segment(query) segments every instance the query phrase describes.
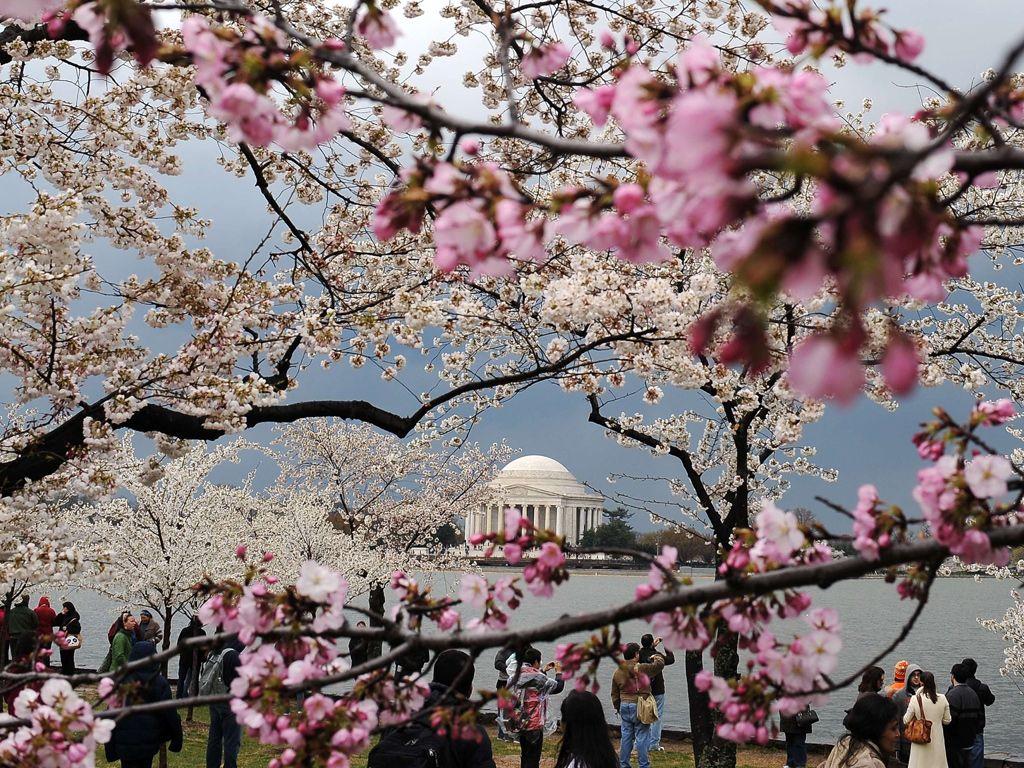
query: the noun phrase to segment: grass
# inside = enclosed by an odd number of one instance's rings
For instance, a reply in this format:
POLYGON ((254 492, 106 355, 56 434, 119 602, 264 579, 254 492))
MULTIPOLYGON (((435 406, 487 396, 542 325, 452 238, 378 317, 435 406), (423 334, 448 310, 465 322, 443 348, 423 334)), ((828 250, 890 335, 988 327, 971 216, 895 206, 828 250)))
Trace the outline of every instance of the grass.
MULTIPOLYGON (((193 723, 183 722, 184 732, 184 743, 181 753, 168 753, 168 768, 202 768, 205 764, 205 755, 208 727, 208 709, 197 708, 193 723)), ((662 742, 666 752, 651 753, 652 768, 694 768, 691 745, 688 741, 666 741, 662 742)), ((784 752, 772 747, 742 747, 739 752, 736 768, 780 768, 785 761, 784 752)), ((278 751, 274 748, 262 745, 244 735, 238 761, 239 768, 265 768, 278 751)), ((497 740, 495 729, 489 729, 497 768, 519 768, 519 749, 517 745, 497 740)), ((559 738, 557 734, 545 738, 541 768, 552 768, 557 751, 559 738)), ((366 758, 365 754, 353 761, 353 768, 366 768, 366 758)), ((100 750, 96 766, 120 765, 107 763, 100 750)))

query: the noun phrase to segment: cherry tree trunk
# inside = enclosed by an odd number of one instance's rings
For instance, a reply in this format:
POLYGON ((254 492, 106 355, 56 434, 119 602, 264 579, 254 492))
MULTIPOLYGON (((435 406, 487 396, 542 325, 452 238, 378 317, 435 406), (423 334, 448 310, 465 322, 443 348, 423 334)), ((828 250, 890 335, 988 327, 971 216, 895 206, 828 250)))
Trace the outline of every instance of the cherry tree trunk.
POLYGON ((707 751, 714 737, 714 724, 707 694, 698 690, 695 684, 696 675, 704 669, 703 653, 699 651, 687 651, 685 655, 685 670, 687 691, 695 768, 707 768, 704 761, 707 755, 707 751))

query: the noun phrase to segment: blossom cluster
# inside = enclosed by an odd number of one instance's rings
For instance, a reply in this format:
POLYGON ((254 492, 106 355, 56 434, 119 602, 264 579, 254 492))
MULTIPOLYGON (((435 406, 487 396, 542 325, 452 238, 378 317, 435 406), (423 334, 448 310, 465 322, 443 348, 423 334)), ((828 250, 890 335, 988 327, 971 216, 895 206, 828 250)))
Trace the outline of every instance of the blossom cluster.
POLYGON ((205 17, 191 14, 182 24, 182 36, 185 48, 191 54, 195 67, 195 81, 209 100, 209 113, 226 124, 232 139, 262 147, 276 144, 286 151, 309 149, 329 140, 351 126, 344 104, 345 88, 327 72, 308 66, 308 58, 290 50, 287 39, 268 19, 258 16, 251 17, 241 33, 221 27, 212 27, 205 17), (275 84, 285 88, 299 105, 293 114, 286 114, 272 94, 275 84))
POLYGON ((568 579, 565 555, 563 551, 564 537, 557 537, 549 531, 538 530, 519 508, 507 507, 503 514, 503 526, 501 531, 487 534, 479 533, 470 537, 469 543, 475 547, 488 542, 486 554, 490 556, 495 545, 501 545, 503 556, 510 565, 519 565, 526 549, 537 548, 536 557, 524 567, 523 577, 532 593, 542 597, 552 597, 554 586, 568 579))
POLYGON ((26 720, 27 724, 11 729, 0 742, 0 761, 5 766, 27 767, 43 765, 65 768, 94 765, 94 757, 98 746, 107 743, 115 725, 113 720, 96 716, 88 702, 77 694, 66 679, 51 679, 46 681, 38 691, 30 687, 23 688, 14 701, 12 715, 17 718, 26 720))

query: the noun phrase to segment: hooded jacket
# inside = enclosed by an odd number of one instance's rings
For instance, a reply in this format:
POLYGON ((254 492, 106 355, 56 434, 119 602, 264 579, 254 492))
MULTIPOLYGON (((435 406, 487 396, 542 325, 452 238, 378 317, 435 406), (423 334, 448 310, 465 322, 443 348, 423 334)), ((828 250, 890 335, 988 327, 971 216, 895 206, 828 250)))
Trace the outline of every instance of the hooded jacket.
POLYGON ((6 617, 8 632, 13 641, 18 637, 25 634, 36 634, 39 623, 38 615, 34 611, 28 607, 27 603, 18 603, 11 608, 6 617))
MULTIPOLYGON (((106 747, 106 758, 108 762, 119 760, 144 760, 157 754, 162 743, 169 742, 169 749, 173 752, 181 751, 183 740, 182 726, 179 714, 175 709, 167 709, 162 711, 130 714, 119 720, 106 747)), ((171 690, 168 682, 160 672, 156 662, 125 675, 120 685, 128 702, 136 704, 153 703, 171 699, 171 690)), ((156 646, 148 641, 139 641, 131 648, 130 661, 138 661, 156 653, 156 646)))
POLYGON ((904 727, 904 717, 909 706, 911 698, 917 693, 918 689, 910 686, 910 678, 916 671, 923 671, 917 664, 908 664, 905 677, 906 684, 891 697, 897 706, 898 726, 900 736, 898 748, 898 753, 901 759, 908 758, 902 762, 909 760, 910 742, 903 737, 904 727))
MULTIPOLYGON (((452 764, 461 768, 495 768, 491 744, 487 731, 480 725, 475 726, 477 739, 467 733, 466 738, 457 739, 450 736, 445 737, 446 745, 452 764)), ((423 712, 428 713, 435 707, 443 703, 448 692, 448 686, 442 683, 430 682, 430 693, 424 703, 423 712)), ((397 728, 389 727, 382 732, 381 743, 395 732, 397 728)), ((429 714, 422 717, 418 715, 414 719, 418 722, 430 723, 429 714)), ((414 728, 416 724, 407 724, 405 728, 414 728)), ((370 764, 373 764, 373 753, 370 752, 370 764)), ((399 734, 403 733, 401 725, 397 729, 399 734)))
POLYGON ((564 689, 564 682, 560 674, 552 678, 532 665, 524 664, 519 673, 518 678, 511 678, 512 688, 519 702, 523 714, 521 731, 535 731, 542 730, 549 732, 554 730, 555 724, 548 722, 548 701, 551 695, 556 695, 564 689))
POLYGON ((54 625, 57 615, 51 606, 48 597, 43 596, 34 610, 38 620, 37 633, 42 638, 52 638, 54 631, 54 625))

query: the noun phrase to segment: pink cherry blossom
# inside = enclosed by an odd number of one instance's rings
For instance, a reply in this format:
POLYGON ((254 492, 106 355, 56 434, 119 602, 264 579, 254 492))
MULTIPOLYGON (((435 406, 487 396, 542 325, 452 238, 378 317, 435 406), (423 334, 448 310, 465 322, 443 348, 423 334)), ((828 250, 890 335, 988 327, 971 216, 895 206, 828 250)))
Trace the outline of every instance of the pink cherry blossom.
POLYGON ((823 336, 814 336, 799 343, 793 352, 788 376, 791 385, 797 390, 810 397, 819 399, 831 397, 845 403, 852 401, 861 391, 864 381, 864 373, 855 350, 849 352, 842 349, 834 339, 823 336))
POLYGON ((882 359, 882 371, 886 384, 891 391, 900 395, 910 392, 917 383, 920 358, 916 347, 908 336, 902 333, 893 333, 882 359))
POLYGON ((895 45, 895 51, 897 56, 904 61, 908 62, 912 62, 921 54, 925 47, 925 38, 919 33, 913 30, 906 29, 896 32, 895 45))
POLYGON ((484 608, 489 595, 489 590, 487 580, 481 576, 474 574, 463 574, 460 578, 459 597, 463 602, 473 608, 480 609, 484 608))
POLYGON ((544 46, 532 48, 523 58, 520 64, 520 68, 524 76, 531 80, 540 77, 548 75, 564 66, 570 57, 570 51, 562 42, 554 42, 544 46))
POLYGON ((28 22, 40 20, 43 14, 50 12, 64 4, 60 0, 0 0, 0 17, 19 19, 28 22))
POLYGON ((377 50, 388 48, 394 45, 401 33, 395 21, 386 11, 379 9, 371 4, 367 4, 360 16, 355 27, 356 32, 363 37, 371 48, 377 50))
POLYGON ((1005 495, 1007 491, 1007 480, 1014 474, 1010 463, 1005 457, 993 455, 983 455, 967 462, 964 471, 964 477, 972 493, 979 498, 994 498, 1005 495))

